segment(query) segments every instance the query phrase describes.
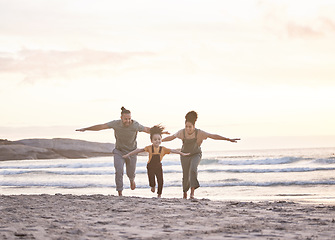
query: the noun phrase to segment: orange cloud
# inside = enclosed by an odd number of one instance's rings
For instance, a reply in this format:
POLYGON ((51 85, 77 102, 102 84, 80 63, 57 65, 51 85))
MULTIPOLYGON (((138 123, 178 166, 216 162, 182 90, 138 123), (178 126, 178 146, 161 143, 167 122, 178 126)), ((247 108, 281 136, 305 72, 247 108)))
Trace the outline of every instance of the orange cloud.
POLYGON ((16 53, 0 53, 0 73, 18 73, 24 75, 24 83, 33 83, 39 80, 62 76, 63 77, 78 73, 86 73, 90 74, 108 70, 113 71, 124 64, 131 59, 138 57, 139 58, 146 58, 151 57, 156 54, 149 52, 126 52, 122 53, 102 51, 90 50, 87 49, 78 51, 59 51, 51 50, 49 51, 23 49, 16 53))
POLYGON ((322 23, 323 23, 325 28, 328 30, 333 31, 331 32, 335 32, 335 22, 328 18, 324 17, 322 18, 321 19, 322 23))
POLYGON ((323 36, 323 33, 321 31, 317 31, 313 29, 313 28, 309 26, 305 26, 301 25, 291 22, 286 25, 286 29, 289 37, 318 37, 323 36))

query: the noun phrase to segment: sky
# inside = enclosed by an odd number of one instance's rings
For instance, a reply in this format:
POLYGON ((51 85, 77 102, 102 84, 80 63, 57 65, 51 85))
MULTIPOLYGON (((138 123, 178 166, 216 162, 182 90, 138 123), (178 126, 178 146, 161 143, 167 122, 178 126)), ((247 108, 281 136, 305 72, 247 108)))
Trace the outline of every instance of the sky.
MULTIPOLYGON (((60 137, 102 142, 115 142, 113 130, 105 130, 101 132, 75 132, 75 129, 103 123, 120 118, 120 108, 124 106, 131 110, 133 119, 148 127, 161 123, 172 134, 184 127, 184 115, 194 109, 199 115, 196 127, 211 133, 216 133, 226 137, 243 139, 238 144, 209 140, 202 145, 208 150, 219 150, 310 147, 335 147, 335 14, 335 3, 331 0, 257 0, 213 1, 181 0, 161 1, 157 0, 129 1, 99 0, 95 1, 81 0, 0 0, 0 138, 11 140, 30 138, 56 138, 60 137)), ((148 135, 140 133, 138 139, 141 146, 150 144, 148 135)), ((172 147, 180 147, 181 142, 176 140, 164 145, 172 147)))

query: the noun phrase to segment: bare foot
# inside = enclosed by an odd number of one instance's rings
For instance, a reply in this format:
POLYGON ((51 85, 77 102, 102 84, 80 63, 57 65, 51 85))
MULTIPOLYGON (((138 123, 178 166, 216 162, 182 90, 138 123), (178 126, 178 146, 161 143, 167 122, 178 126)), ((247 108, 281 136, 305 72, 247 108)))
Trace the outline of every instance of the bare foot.
POLYGON ((194 199, 194 196, 195 188, 191 188, 190 199, 194 199))
POLYGON ((118 195, 121 196, 122 196, 122 191, 118 191, 118 195))
POLYGON ((183 199, 187 199, 187 192, 183 192, 183 199))
POLYGON ((159 194, 158 193, 157 198, 161 198, 161 194, 159 194))
POLYGON ((151 187, 151 190, 154 194, 155 190, 155 187, 151 187))
POLYGON ((130 180, 130 184, 131 190, 134 190, 136 188, 136 184, 134 180, 130 180))

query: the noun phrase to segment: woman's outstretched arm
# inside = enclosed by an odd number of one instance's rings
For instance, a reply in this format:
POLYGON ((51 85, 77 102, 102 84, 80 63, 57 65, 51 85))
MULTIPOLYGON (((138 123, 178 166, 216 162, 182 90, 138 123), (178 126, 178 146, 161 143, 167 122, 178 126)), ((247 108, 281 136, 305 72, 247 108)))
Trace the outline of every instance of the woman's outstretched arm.
POLYGON ((240 138, 235 138, 233 139, 227 138, 217 134, 209 134, 208 137, 215 140, 224 140, 232 142, 237 143, 238 140, 240 140, 240 138))
POLYGON ((176 137, 173 135, 171 135, 167 137, 166 136, 163 140, 162 138, 162 142, 165 142, 174 140, 176 137))

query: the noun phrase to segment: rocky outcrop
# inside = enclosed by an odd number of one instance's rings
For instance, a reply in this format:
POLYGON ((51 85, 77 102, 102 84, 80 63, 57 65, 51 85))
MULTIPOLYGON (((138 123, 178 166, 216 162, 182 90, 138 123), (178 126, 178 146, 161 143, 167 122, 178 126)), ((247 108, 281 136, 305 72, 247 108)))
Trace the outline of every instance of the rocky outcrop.
POLYGON ((70 139, 56 138, 54 139, 27 139, 16 141, 0 140, 0 160, 13 160, 36 159, 43 159, 66 158, 83 158, 103 156, 111 156, 114 148, 114 144, 110 143, 101 143, 70 139))

